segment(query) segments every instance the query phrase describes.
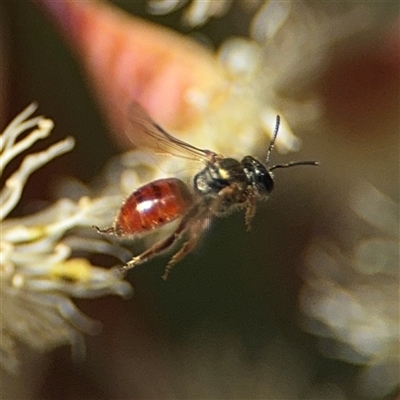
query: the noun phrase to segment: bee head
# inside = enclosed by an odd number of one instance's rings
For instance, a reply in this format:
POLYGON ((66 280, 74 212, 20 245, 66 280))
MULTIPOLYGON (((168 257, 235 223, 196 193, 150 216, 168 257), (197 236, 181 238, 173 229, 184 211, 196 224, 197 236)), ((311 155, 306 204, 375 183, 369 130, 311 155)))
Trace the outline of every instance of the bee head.
POLYGON ((272 174, 268 170, 265 165, 251 156, 247 156, 243 158, 241 163, 244 169, 247 176, 248 181, 252 186, 258 196, 266 196, 273 190, 274 186, 274 182, 272 174))

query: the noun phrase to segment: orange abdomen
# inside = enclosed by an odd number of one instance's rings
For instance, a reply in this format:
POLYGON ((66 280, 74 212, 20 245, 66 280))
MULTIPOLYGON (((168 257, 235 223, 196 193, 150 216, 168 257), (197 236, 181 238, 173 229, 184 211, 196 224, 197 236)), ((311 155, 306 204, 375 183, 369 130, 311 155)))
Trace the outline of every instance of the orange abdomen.
POLYGON ((156 180, 141 187, 132 193, 124 202, 116 218, 114 225, 115 233, 120 236, 133 235, 142 233, 154 229, 172 221, 186 214, 193 202, 193 198, 189 189, 181 180, 174 178, 156 180))

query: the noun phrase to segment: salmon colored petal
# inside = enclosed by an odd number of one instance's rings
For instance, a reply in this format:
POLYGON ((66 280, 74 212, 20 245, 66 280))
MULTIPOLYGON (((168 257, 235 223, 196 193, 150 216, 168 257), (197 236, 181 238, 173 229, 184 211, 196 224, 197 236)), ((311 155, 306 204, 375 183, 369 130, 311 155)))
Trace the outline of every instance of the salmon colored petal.
POLYGON ((96 99, 99 103, 113 131, 119 134, 124 131, 126 111, 134 100, 141 103, 156 120, 163 125, 178 129, 190 123, 196 115, 195 111, 185 100, 186 90, 195 86, 205 90, 215 82, 218 67, 211 53, 196 43, 167 29, 151 24, 124 12, 110 4, 98 1, 56 0, 35 0, 50 16, 61 30, 67 41, 78 56, 85 69, 96 99))

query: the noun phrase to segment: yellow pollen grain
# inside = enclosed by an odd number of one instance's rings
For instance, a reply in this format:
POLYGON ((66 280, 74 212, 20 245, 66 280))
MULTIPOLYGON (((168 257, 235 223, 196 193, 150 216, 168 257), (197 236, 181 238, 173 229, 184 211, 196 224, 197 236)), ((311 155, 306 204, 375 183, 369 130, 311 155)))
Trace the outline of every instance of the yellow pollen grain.
POLYGON ((89 280, 91 275, 91 269, 92 265, 85 259, 81 258, 74 258, 61 263, 59 263, 53 266, 50 271, 50 276, 54 279, 59 279, 66 280, 74 282, 84 282, 89 280))

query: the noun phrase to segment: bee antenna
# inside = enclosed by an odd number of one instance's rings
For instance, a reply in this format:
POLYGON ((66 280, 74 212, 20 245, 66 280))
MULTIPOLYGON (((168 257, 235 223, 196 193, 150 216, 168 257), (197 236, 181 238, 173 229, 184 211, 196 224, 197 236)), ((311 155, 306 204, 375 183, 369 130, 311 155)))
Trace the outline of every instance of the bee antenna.
POLYGON ((272 150, 273 150, 276 138, 278 134, 280 123, 280 117, 281 116, 277 115, 276 120, 273 136, 270 142, 267 153, 266 162, 268 164, 271 154, 272 150))
POLYGON ((321 165, 317 162, 315 161, 299 161, 295 162, 290 162, 286 164, 275 165, 269 168, 268 171, 271 171, 275 169, 282 168, 286 168, 301 165, 310 165, 317 166, 321 165))
MULTIPOLYGON (((314 161, 296 161, 294 162, 290 162, 286 164, 281 164, 272 166, 267 170, 270 171, 280 168, 285 168, 302 165, 309 165, 318 166, 319 164, 318 162, 314 161)), ((277 137, 280 125, 280 117, 281 116, 277 115, 276 120, 273 136, 271 140, 268 148, 266 160, 266 164, 268 164, 270 159, 271 154, 274 147, 275 141, 277 137)))

